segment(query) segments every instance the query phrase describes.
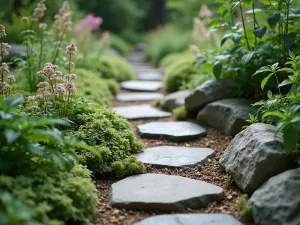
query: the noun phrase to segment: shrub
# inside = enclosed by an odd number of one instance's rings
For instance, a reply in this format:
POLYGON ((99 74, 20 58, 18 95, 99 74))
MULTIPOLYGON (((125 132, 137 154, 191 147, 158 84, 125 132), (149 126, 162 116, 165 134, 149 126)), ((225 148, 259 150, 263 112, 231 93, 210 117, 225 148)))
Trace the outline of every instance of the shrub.
POLYGON ((122 55, 124 55, 131 51, 132 48, 130 44, 129 44, 121 38, 118 36, 113 34, 112 36, 111 34, 110 44, 111 48, 115 49, 116 50, 122 55))
POLYGON ((173 53, 169 54, 163 58, 160 62, 159 67, 166 68, 170 67, 174 62, 186 56, 187 57, 193 58, 193 55, 187 52, 188 53, 183 52, 185 53, 173 53))
POLYGON ((162 99, 158 99, 155 101, 155 105, 158 107, 160 107, 162 104, 162 99))
POLYGON ((243 219, 247 220, 247 221, 252 219, 252 208, 250 204, 248 202, 248 198, 247 194, 242 195, 237 201, 236 207, 237 205, 237 207, 240 211, 240 215, 241 215, 243 219))
POLYGON ((183 90, 188 89, 194 89, 202 84, 206 81, 208 80, 215 79, 213 75, 214 74, 205 73, 203 70, 203 73, 199 74, 194 74, 190 76, 189 80, 185 81, 185 80, 183 81, 181 87, 179 88, 183 90))
POLYGON ((137 160, 135 156, 130 156, 121 161, 117 161, 112 164, 112 170, 116 177, 124 177, 133 174, 138 174, 142 172, 144 172, 145 168, 143 163, 142 162, 137 160))
POLYGON ((146 53, 146 57, 152 61, 155 66, 158 66, 163 58, 171 53, 178 53, 188 49, 188 47, 192 41, 192 37, 191 32, 185 33, 178 31, 171 27, 165 27, 157 30, 150 34, 148 38, 148 47, 146 53))
MULTIPOLYGON (((81 156, 81 162, 97 175, 112 172, 112 164, 117 161, 122 161, 134 153, 142 151, 143 147, 142 143, 138 142, 130 128, 130 125, 127 120, 113 112, 110 108, 101 107, 98 109, 94 109, 77 116, 77 119, 79 126, 74 133, 76 137, 84 141, 95 148, 101 156, 101 159, 88 152, 83 150, 78 152, 81 156)), ((115 169, 118 174, 122 174, 119 170, 115 169)), ((141 173, 143 168, 139 167, 141 173)), ((134 172, 137 173, 136 169, 134 172)))
POLYGON ((102 55, 100 58, 99 67, 100 74, 102 78, 113 79, 114 79, 119 82, 127 80, 130 80, 134 78, 134 72, 132 68, 128 62, 124 59, 120 57, 115 57, 102 55))
POLYGON ((76 70, 77 76, 77 82, 76 80, 78 91, 76 94, 79 97, 83 97, 96 103, 100 105, 109 106, 111 105, 112 97, 112 87, 109 86, 107 80, 100 79, 98 74, 84 69, 78 69, 76 70))
POLYGON ((184 106, 180 106, 182 107, 178 107, 174 109, 172 113, 176 120, 186 120, 188 115, 188 113, 184 106))
POLYGON ((117 95, 118 92, 120 88, 119 84, 116 80, 112 79, 102 79, 102 80, 108 87, 112 95, 115 95, 113 96, 117 95))
MULTIPOLYGON (((9 204, 21 204, 25 207, 26 212, 31 214, 31 220, 26 221, 28 225, 36 225, 40 224, 53 225, 61 225, 72 222, 72 223, 91 224, 92 214, 96 209, 97 203, 97 191, 91 179, 91 172, 82 166, 76 165, 71 171, 58 171, 51 168, 47 169, 44 167, 28 174, 15 177, 3 176, 5 175, 0 176, 0 192, 4 193, 5 192, 10 193, 12 198, 9 200, 14 200, 17 202, 9 204)), ((4 204, 7 206, 7 200, 4 204)), ((5 215, 10 215, 6 213, 5 215)))
POLYGON ((173 92, 178 91, 183 83, 189 81, 192 76, 200 73, 200 65, 193 65, 194 61, 194 59, 189 57, 187 58, 182 58, 174 62, 167 70, 164 79, 164 85, 165 89, 169 92, 173 92))

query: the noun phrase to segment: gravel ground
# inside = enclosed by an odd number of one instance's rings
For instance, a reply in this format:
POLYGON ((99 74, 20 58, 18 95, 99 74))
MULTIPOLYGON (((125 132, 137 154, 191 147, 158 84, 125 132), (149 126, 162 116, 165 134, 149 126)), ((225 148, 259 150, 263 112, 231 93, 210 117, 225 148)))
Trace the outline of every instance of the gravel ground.
MULTIPOLYGON (((154 173, 176 175, 204 181, 217 185, 223 188, 225 192, 225 199, 219 203, 215 202, 211 203, 208 207, 196 210, 188 209, 182 213, 228 213, 239 219, 240 217, 235 203, 242 193, 233 185, 229 186, 227 185, 224 172, 221 171, 218 162, 224 151, 230 142, 232 138, 224 135, 220 132, 212 128, 204 127, 207 129, 208 135, 194 141, 176 143, 165 140, 142 139, 136 134, 137 138, 144 143, 145 147, 152 147, 165 145, 193 147, 202 147, 211 148, 216 151, 216 155, 213 159, 209 159, 203 166, 198 166, 195 168, 169 169, 158 169, 151 166, 146 166, 146 173, 154 173)), ((164 212, 154 211, 142 211, 122 210, 110 207, 108 202, 109 192, 111 184, 119 180, 116 179, 107 178, 103 178, 99 179, 96 179, 100 202, 98 209, 94 216, 94 223, 97 225, 111 225, 115 224, 130 225, 141 220, 154 215, 165 214, 164 212)), ((139 120, 131 122, 132 129, 136 132, 136 127, 141 124, 153 121, 174 121, 174 118, 166 118, 168 119, 144 120, 139 120)), ((115 101, 113 103, 114 107, 138 104, 150 104, 155 106, 155 102, 125 102, 123 103, 115 101)), ((188 121, 194 122, 192 119, 188 121)))

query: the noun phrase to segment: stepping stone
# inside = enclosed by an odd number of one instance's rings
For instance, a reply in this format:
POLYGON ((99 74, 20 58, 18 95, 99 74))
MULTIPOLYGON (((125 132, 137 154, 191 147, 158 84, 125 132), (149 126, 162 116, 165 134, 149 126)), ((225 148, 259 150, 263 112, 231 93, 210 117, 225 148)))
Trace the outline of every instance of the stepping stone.
POLYGON ((206 130, 199 125, 194 123, 188 122, 150 122, 152 123, 148 123, 140 125, 137 128, 138 134, 139 132, 140 137, 144 138, 161 139, 166 139, 172 141, 178 142, 183 141, 187 141, 194 140, 200 137, 204 136, 208 135, 207 134, 206 130))
POLYGON ((131 55, 126 57, 128 61, 132 62, 133 63, 140 63, 144 62, 144 53, 142 52, 136 52, 132 54, 131 55))
POLYGON ((159 174, 142 174, 140 175, 131 176, 115 183, 111 186, 109 201, 111 206, 131 210, 157 210, 170 212, 173 211, 183 211, 188 208, 195 209, 205 207, 211 202, 216 201, 221 201, 224 197, 224 192, 222 188, 206 182, 178 176, 159 174))
POLYGON ((146 101, 151 101, 159 99, 161 99, 164 97, 163 95, 159 93, 147 92, 135 92, 133 93, 126 93, 118 94, 116 97, 117 100, 123 102, 129 102, 146 101))
POLYGON ((117 107, 112 109, 116 112, 124 117, 129 120, 144 119, 149 119, 160 118, 171 117, 172 115, 171 113, 165 112, 157 109, 149 105, 134 105, 136 106, 117 107))
POLYGON ((149 71, 144 71, 146 72, 140 72, 136 74, 136 79, 141 80, 155 81, 159 81, 162 80, 162 74, 156 71, 151 71, 153 72, 149 71))
POLYGON ((162 88, 163 85, 162 82, 158 81, 138 81, 132 80, 134 81, 127 81, 121 82, 120 86, 122 89, 134 91, 142 91, 155 92, 162 88))
POLYGON ((137 159, 141 160, 143 163, 152 165, 159 168, 168 168, 189 167, 195 167, 200 164, 200 165, 206 163, 207 159, 212 157, 216 154, 213 149, 205 148, 190 148, 186 147, 164 146, 156 147, 145 149, 143 152, 136 154, 137 159))
POLYGON ((164 215, 154 216, 133 224, 134 225, 243 225, 242 223, 237 220, 232 216, 227 214, 208 214, 202 213, 204 214, 182 214, 164 215))

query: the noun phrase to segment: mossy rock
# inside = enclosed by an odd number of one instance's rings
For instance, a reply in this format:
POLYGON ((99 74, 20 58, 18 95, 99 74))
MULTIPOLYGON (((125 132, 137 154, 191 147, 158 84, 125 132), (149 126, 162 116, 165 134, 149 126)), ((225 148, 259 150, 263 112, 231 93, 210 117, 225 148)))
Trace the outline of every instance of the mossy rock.
POLYGON ((83 69, 78 69, 76 70, 77 78, 76 82, 77 90, 76 96, 81 97, 83 97, 91 101, 100 105, 106 106, 110 106, 111 105, 112 97, 112 93, 115 90, 111 90, 110 84, 105 80, 101 79, 97 73, 93 72, 83 69))
POLYGON ((134 72, 132 67, 131 66, 124 58, 120 57, 116 57, 101 55, 99 62, 99 70, 101 78, 109 79, 113 79, 119 82, 125 81, 128 80, 132 80, 134 77, 134 72))
POLYGON ((187 57, 183 57, 175 61, 167 70, 164 79, 164 85, 165 89, 169 92, 173 92, 178 91, 184 82, 188 82, 191 78, 193 76, 200 73, 201 69, 200 65, 194 64, 194 58, 187 57))
MULTIPOLYGON (((128 168, 124 160, 134 154, 143 150, 143 144, 137 141, 128 121, 121 116, 117 114, 110 108, 100 107, 99 109, 95 109, 92 111, 84 113, 78 116, 77 123, 81 125, 74 132, 74 136, 92 146, 101 154, 101 158, 94 155, 89 152, 82 150, 78 152, 82 163, 88 167, 94 174, 98 175, 115 172, 117 176, 123 176, 123 174, 128 174, 128 171, 120 171, 118 168, 112 169, 112 165, 117 162, 124 164, 124 169, 128 168)), ((145 169, 139 165, 139 161, 134 164, 136 164, 139 169, 132 170, 133 173, 140 173, 145 169)), ((130 166, 137 167, 131 164, 130 166)))

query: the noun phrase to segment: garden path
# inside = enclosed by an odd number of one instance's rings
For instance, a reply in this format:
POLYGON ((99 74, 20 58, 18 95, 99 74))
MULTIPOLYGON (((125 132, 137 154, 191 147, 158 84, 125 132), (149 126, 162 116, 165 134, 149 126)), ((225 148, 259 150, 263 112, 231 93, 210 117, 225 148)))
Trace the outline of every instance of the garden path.
POLYGON ((128 59, 135 71, 137 81, 126 81, 121 84, 122 89, 113 104, 114 110, 121 114, 130 121, 132 128, 136 133, 137 138, 144 143, 146 149, 144 153, 137 154, 138 158, 146 163, 146 173, 129 177, 121 180, 107 178, 97 181, 97 186, 100 191, 100 201, 99 208, 95 216, 95 224, 103 225, 120 224, 125 225, 170 224, 193 225, 210 224, 206 221, 214 221, 216 225, 241 225, 235 218, 239 217, 235 204, 241 193, 238 189, 227 183, 224 175, 219 167, 218 160, 231 140, 231 137, 225 136, 216 130, 208 127, 201 127, 192 120, 185 122, 176 122, 170 113, 164 112, 156 108, 155 100, 160 98, 165 94, 160 81, 163 77, 163 72, 144 63, 142 52, 138 52, 131 55, 128 59), (158 215, 167 213, 174 216, 152 217, 158 215), (186 216, 173 215, 179 212, 186 216), (208 217, 199 213, 209 213, 208 217), (233 217, 223 215, 223 213, 232 215, 233 217), (137 223, 145 218, 150 219, 137 223))

